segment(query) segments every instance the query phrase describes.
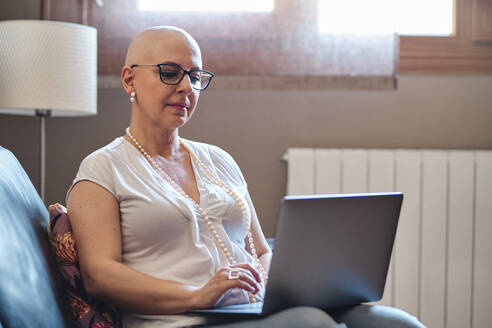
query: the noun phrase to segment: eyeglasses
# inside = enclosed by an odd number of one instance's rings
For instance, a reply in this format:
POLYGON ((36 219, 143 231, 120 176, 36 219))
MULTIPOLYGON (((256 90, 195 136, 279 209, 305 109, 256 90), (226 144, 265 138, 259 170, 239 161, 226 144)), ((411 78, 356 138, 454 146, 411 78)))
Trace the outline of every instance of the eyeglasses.
POLYGON ((164 84, 171 85, 176 85, 180 83, 185 75, 186 74, 188 75, 191 83, 192 88, 196 90, 205 90, 209 85, 211 81, 214 76, 214 74, 206 70, 194 69, 188 71, 184 69, 180 66, 171 62, 166 64, 136 64, 129 66, 132 68, 143 66, 157 66, 159 69, 159 73, 160 79, 164 84))

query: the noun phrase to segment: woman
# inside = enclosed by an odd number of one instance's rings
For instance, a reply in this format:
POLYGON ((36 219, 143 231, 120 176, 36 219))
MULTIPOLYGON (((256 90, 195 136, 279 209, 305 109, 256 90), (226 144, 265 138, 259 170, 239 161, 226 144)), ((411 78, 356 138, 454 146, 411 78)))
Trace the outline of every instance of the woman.
MULTIPOLYGON (((208 86, 213 74, 202 69, 201 53, 196 41, 183 30, 171 27, 157 27, 142 32, 130 44, 121 77, 122 83, 132 105, 131 123, 124 136, 88 156, 82 163, 67 197, 68 210, 79 251, 80 264, 86 290, 92 296, 105 300, 121 309, 126 327, 178 327, 202 324, 223 324, 222 320, 182 313, 197 308, 207 308, 219 305, 261 301, 272 254, 263 234, 243 177, 235 162, 227 153, 216 147, 179 138, 178 129, 188 122, 195 110, 200 92, 208 86)), ((235 327, 341 327, 325 312, 312 308, 304 307, 287 310, 260 320, 230 323, 235 327)), ((355 317, 352 309, 339 317, 348 321, 355 317)), ((401 314, 399 320, 407 323, 413 319, 401 314)))

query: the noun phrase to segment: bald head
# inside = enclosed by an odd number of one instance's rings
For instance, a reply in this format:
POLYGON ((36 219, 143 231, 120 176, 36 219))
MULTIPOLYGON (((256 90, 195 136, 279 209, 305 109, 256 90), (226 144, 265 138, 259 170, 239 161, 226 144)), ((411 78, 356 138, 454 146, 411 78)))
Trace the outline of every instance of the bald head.
POLYGON ((168 26, 160 26, 150 28, 138 34, 132 41, 128 49, 125 62, 125 65, 129 66, 135 64, 148 63, 160 63, 162 55, 171 50, 170 48, 181 47, 186 51, 188 49, 191 55, 197 56, 201 59, 200 49, 197 43, 190 34, 179 28, 168 26))

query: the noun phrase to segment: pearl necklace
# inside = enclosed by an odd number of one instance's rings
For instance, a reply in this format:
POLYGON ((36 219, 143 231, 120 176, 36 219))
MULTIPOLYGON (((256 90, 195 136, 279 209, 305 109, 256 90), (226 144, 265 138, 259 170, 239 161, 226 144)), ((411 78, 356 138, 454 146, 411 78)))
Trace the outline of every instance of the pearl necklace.
MULTIPOLYGON (((231 265, 237 264, 231 253, 227 248, 223 241, 214 227, 209 217, 202 207, 189 196, 157 163, 145 150, 141 144, 137 140, 130 132, 130 128, 126 127, 126 134, 137 147, 147 160, 161 175, 169 184, 183 196, 190 201, 208 226, 213 236, 216 243, 223 251, 231 265)), ((190 155, 204 172, 211 177, 214 182, 225 190, 239 205, 242 211, 245 225, 247 230, 247 234, 251 253, 256 262, 265 282, 267 281, 267 274, 262 264, 261 263, 256 251, 251 230, 251 224, 247 214, 247 209, 244 203, 238 195, 228 186, 212 173, 198 157, 191 150, 180 138, 179 140, 180 144, 188 151, 190 155)), ((255 302, 254 296, 251 292, 249 302, 255 302)))

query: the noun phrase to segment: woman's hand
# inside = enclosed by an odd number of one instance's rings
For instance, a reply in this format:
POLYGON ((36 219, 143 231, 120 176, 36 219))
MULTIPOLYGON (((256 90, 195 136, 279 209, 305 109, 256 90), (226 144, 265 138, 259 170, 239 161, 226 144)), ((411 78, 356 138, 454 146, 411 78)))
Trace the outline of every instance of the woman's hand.
POLYGON ((224 293, 233 288, 239 288, 251 293, 255 294, 260 291, 261 277, 259 272, 249 264, 238 264, 223 268, 222 268, 210 279, 208 283, 194 292, 193 303, 193 308, 211 308, 216 305, 224 293))

